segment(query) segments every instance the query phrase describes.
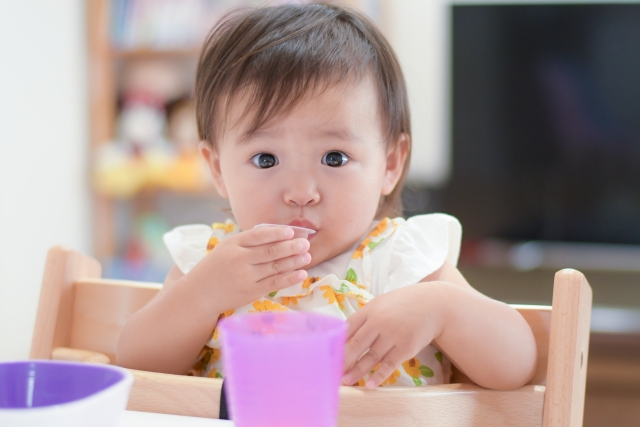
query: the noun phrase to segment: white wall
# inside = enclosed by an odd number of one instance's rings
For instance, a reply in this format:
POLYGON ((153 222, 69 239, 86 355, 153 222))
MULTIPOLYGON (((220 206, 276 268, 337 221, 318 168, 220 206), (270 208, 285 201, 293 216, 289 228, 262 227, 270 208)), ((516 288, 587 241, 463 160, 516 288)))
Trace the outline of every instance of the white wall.
POLYGON ((450 173, 451 166, 449 98, 450 94, 449 81, 450 68, 449 63, 449 36, 450 20, 447 0, 381 0, 386 2, 385 9, 391 16, 387 18, 385 32, 397 55, 403 70, 407 85, 412 117, 412 154, 409 176, 409 181, 435 186, 445 183, 450 173))
POLYGON ((0 360, 27 358, 29 350, 47 247, 64 244, 82 251, 89 250, 88 215, 88 192, 86 174, 87 140, 84 1, 79 0, 0 0, 0 360))

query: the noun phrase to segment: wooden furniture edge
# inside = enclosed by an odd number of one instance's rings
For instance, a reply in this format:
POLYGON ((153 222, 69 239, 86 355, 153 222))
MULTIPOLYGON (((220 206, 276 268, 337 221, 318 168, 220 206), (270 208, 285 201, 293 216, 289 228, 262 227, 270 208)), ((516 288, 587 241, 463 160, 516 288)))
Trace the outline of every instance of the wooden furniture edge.
POLYGON ((409 418, 412 426, 495 425, 511 425, 521 427, 539 427, 541 423, 545 390, 545 386, 537 385, 526 385, 519 389, 507 391, 486 389, 472 384, 446 384, 412 388, 382 388, 370 390, 359 387, 341 387, 338 427, 353 427, 365 425, 371 427, 389 427, 406 425, 409 418), (394 404, 390 408, 389 401, 392 396, 394 404))
POLYGON ((44 271, 29 358, 34 359, 51 359, 53 347, 69 347, 74 300, 74 285, 80 277, 100 278, 101 272, 101 265, 97 260, 63 246, 55 246, 48 251, 44 271))
POLYGON ((553 306, 549 344, 549 353, 547 373, 547 390, 545 395, 543 419, 543 427, 581 427, 583 420, 584 406, 592 298, 592 291, 584 275, 578 271, 571 269, 565 269, 557 272, 554 279, 553 306))
POLYGON ((192 377, 188 376, 158 373, 134 370, 129 370, 134 376, 134 382, 129 399, 127 410, 212 418, 219 418, 220 400, 222 385, 222 380, 215 378, 192 377))
POLYGON ((58 347, 53 349, 51 357, 52 360, 56 360, 73 361, 89 363, 110 364, 111 362, 110 358, 102 353, 94 351, 91 351, 73 348, 62 347, 58 347))

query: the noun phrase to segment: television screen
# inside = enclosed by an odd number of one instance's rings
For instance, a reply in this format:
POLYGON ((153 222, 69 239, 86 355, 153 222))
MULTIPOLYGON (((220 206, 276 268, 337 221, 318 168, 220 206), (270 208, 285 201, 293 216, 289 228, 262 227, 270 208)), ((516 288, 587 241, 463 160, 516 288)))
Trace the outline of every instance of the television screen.
POLYGON ((547 4, 539 5, 452 5, 452 171, 449 183, 436 192, 437 208, 457 216, 462 221, 467 239, 494 238, 515 241, 530 240, 640 244, 640 4, 547 4))

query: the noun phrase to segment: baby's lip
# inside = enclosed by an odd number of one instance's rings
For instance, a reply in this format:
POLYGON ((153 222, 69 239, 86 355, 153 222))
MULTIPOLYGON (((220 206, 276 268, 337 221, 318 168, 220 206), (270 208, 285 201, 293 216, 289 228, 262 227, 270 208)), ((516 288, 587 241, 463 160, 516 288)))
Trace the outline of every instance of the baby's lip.
POLYGON ((287 225, 295 227, 301 227, 309 229, 316 231, 318 230, 318 226, 310 220, 297 218, 291 221, 287 224, 287 225))

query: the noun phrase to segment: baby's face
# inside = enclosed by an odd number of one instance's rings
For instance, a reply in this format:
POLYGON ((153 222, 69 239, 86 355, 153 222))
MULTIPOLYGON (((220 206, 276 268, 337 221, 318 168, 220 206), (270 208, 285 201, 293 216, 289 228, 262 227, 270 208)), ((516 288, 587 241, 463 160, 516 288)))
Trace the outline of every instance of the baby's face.
MULTIPOLYGON (((338 84, 318 95, 310 96, 295 107, 291 113, 261 129, 245 140, 248 124, 241 121, 225 130, 215 152, 205 144, 200 144, 203 154, 210 164, 215 183, 220 193, 229 199, 236 220, 243 231, 261 223, 286 224, 310 228, 317 231, 310 237, 312 261, 310 267, 344 252, 366 233, 376 213, 381 195, 390 193, 397 182, 397 171, 389 171, 386 151, 384 145, 375 86, 367 78, 358 83, 338 84)), ((230 113, 230 123, 235 123, 245 106, 240 100, 230 113)))

